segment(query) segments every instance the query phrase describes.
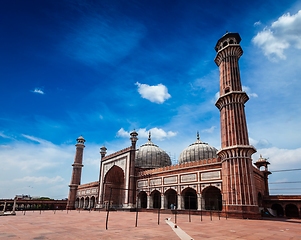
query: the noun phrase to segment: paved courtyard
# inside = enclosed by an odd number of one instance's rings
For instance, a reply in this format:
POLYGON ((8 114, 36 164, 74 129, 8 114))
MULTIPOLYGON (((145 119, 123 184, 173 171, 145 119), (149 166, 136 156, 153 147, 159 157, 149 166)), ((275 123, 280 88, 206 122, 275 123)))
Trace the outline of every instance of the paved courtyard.
POLYGON ((42 212, 36 211, 27 211, 25 215, 21 212, 17 212, 17 216, 4 216, 0 217, 0 239, 132 239, 212 239, 301 239, 301 219, 264 220, 230 219, 213 217, 212 222, 209 216, 203 216, 203 222, 200 216, 192 215, 190 223, 187 215, 177 215, 177 228, 174 228, 174 215, 170 214, 160 214, 160 223, 158 226, 158 218, 157 214, 153 213, 140 212, 138 216, 138 226, 135 228, 135 212, 110 212, 109 218, 108 231, 105 227, 106 212, 71 211, 55 211, 57 212, 49 211, 42 212), (171 218, 170 221, 165 221, 166 218, 171 218))

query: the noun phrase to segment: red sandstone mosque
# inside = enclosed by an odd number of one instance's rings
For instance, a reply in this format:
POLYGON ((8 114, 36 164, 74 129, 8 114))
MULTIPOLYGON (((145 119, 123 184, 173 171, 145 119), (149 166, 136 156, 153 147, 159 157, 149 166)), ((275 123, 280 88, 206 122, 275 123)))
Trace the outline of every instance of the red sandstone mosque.
POLYGON ((182 151, 177 165, 172 165, 169 155, 151 141, 151 135, 146 143, 137 149, 136 144, 139 135, 135 130, 130 133, 131 146, 106 156, 107 149, 103 146, 100 150, 101 157, 99 181, 81 185, 81 174, 84 144, 85 140, 81 137, 77 138, 76 151, 68 200, 67 209, 84 208, 103 208, 107 206, 126 209, 136 208, 153 209, 176 209, 180 212, 189 209, 196 211, 218 211, 237 217, 260 218, 260 211, 268 209, 272 215, 297 217, 301 215, 301 209, 300 196, 270 196, 268 186, 268 175, 272 173, 268 169, 269 162, 261 157, 253 166, 251 156, 257 151, 249 142, 245 111, 245 104, 249 99, 248 95, 242 89, 238 62, 243 53, 240 43, 241 39, 238 33, 226 33, 217 43, 215 47, 216 53, 215 62, 219 68, 220 76, 220 96, 214 105, 220 110, 221 122, 221 149, 219 150, 200 140, 198 132, 196 141, 182 151))

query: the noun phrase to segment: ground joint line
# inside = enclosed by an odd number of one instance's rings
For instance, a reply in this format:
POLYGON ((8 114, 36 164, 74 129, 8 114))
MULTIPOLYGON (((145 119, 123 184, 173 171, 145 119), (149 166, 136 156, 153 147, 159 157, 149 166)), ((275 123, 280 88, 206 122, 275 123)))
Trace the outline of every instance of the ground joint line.
POLYGON ((181 240, 193 240, 193 238, 191 237, 184 231, 178 226, 175 228, 176 223, 175 225, 174 223, 169 220, 172 218, 167 218, 165 221, 172 229, 178 236, 181 240))

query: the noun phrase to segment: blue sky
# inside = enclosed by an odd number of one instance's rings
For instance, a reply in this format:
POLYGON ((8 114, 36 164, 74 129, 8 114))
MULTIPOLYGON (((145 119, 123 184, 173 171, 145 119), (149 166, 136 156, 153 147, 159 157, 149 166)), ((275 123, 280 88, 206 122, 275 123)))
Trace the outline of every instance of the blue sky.
MULTIPOLYGON (((67 197, 75 151, 76 138, 82 135, 86 140, 82 183, 97 181, 99 173, 99 149, 104 143, 110 153, 131 145, 128 133, 135 128, 139 134, 138 147, 147 141, 148 131, 152 131, 152 140, 169 154, 175 164, 182 150, 196 140, 196 132, 200 131, 200 139, 219 149, 220 145, 220 112, 214 105, 219 89, 218 67, 214 63, 216 41, 227 32, 239 32, 242 39, 241 44, 245 54, 239 59, 242 83, 250 98, 246 106, 246 112, 250 141, 259 151, 252 157, 257 160, 261 154, 270 160, 270 170, 300 168, 301 157, 301 110, 300 106, 301 44, 301 1, 166 1, 111 0, 105 1, 26 1, 8 0, 2 2, 0 12, 1 19, 0 58, 1 86, 0 91, 3 102, 0 106, 0 198, 12 198, 17 194, 29 194, 33 196, 47 196, 58 199, 67 197)), ((301 184, 270 184, 271 194, 301 194, 301 184)), ((300 171, 273 173, 269 182, 299 181, 300 171)))

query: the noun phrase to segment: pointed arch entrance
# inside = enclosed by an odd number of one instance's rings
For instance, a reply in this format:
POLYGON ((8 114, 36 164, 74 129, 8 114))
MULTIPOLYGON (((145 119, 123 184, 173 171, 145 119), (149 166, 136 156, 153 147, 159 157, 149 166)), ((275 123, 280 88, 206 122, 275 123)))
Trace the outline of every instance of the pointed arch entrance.
POLYGON ((271 209, 275 211, 275 215, 279 217, 283 217, 284 216, 284 212, 283 207, 279 204, 275 203, 277 204, 273 204, 271 207, 271 209))
POLYGON ((202 195, 206 210, 217 210, 221 211, 222 209, 222 197, 221 192, 218 188, 211 186, 209 186, 203 190, 202 195))
POLYGON ((173 189, 168 189, 165 193, 165 201, 166 199, 165 204, 166 202, 165 207, 167 209, 171 209, 171 206, 173 206, 173 207, 178 205, 177 202, 177 192, 173 189))
POLYGON ((155 208, 161 208, 161 193, 158 191, 156 190, 151 193, 152 203, 152 207, 155 208))
POLYGON ((290 218, 299 218, 299 214, 297 206, 294 204, 289 204, 285 206, 285 212, 287 217, 290 218))
POLYGON ((95 206, 95 198, 93 195, 90 200, 90 207, 92 210, 95 206))
POLYGON ((138 207, 141 208, 147 208, 147 195, 145 191, 141 191, 138 195, 138 207))
POLYGON ((119 167, 115 165, 108 171, 105 177, 104 182, 104 194, 103 199, 104 203, 109 203, 110 197, 111 194, 111 200, 110 205, 116 207, 121 207, 124 202, 124 189, 123 191, 124 185, 124 174, 123 170, 119 167), (111 191, 111 187, 112 189, 112 194, 111 191))
POLYGON ((189 187, 182 191, 182 198, 184 202, 184 208, 187 209, 197 209, 197 194, 195 190, 189 187))

